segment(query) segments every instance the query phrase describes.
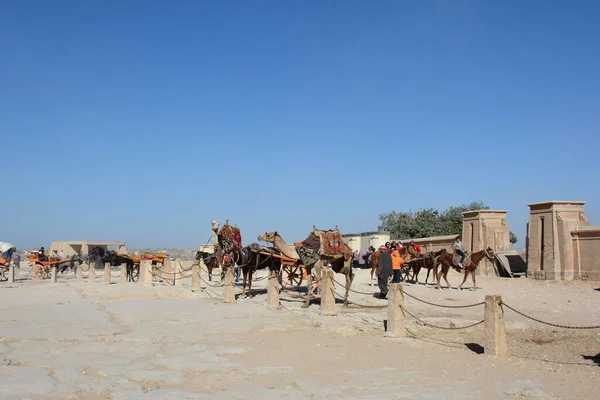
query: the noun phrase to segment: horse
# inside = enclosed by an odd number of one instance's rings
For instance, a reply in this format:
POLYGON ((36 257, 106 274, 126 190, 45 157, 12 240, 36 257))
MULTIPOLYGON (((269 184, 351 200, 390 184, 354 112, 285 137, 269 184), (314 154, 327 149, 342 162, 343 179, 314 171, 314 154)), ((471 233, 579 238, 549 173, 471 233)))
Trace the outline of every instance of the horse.
POLYGON ((83 263, 83 259, 77 254, 73 254, 70 258, 65 264, 61 266, 59 272, 62 274, 69 268, 75 272, 77 267, 74 262, 83 263))
MULTIPOLYGON (((412 243, 409 243, 400 250, 400 255, 407 264, 418 254, 412 243)), ((376 250, 372 255, 371 260, 372 264, 370 273, 371 279, 375 279, 374 276, 378 267, 379 259, 380 254, 381 254, 380 250, 376 250)))
POLYGON ((118 255, 116 251, 112 251, 107 254, 101 258, 103 263, 109 262, 111 266, 119 266, 125 263, 126 267, 126 276, 128 282, 133 282, 133 274, 135 263, 133 259, 128 257, 124 255, 119 254, 118 255))
MULTIPOLYGON (((477 252, 471 253, 464 263, 464 277, 462 283, 457 287, 461 290, 470 272, 473 282, 473 288, 477 289, 476 285, 475 270, 477 269, 478 265, 483 258, 486 258, 493 262, 495 257, 492 249, 489 246, 488 248, 477 252)), ((444 249, 443 249, 435 253, 437 260, 437 264, 434 273, 436 276, 437 284, 437 288, 440 289, 440 278, 443 276, 449 288, 452 287, 447 279, 447 275, 451 267, 460 272, 461 267, 453 261, 453 254, 449 253, 444 249), (437 265, 441 265, 441 269, 438 274, 437 265)))
MULTIPOLYGON (((419 283, 418 278, 419 273, 422 268, 427 269, 427 274, 425 284, 427 284, 428 279, 431 272, 437 264, 436 256, 433 252, 429 252, 424 254, 422 258, 417 258, 409 261, 409 264, 413 271, 414 280, 417 284, 419 283)), ((434 272, 434 280, 437 273, 437 269, 434 272)))
POLYGON ((258 245, 254 243, 248 246, 233 251, 229 253, 231 260, 230 264, 236 263, 241 270, 243 275, 242 290, 242 296, 246 295, 246 292, 251 292, 252 280, 252 276, 255 271, 268 268, 270 270, 279 270, 281 266, 280 260, 272 255, 271 251, 266 252, 270 254, 264 254, 262 249, 258 245))
MULTIPOLYGON (((217 256, 215 254, 202 251, 198 251, 195 256, 195 260, 198 261, 202 260, 207 269, 208 273, 208 277, 209 281, 212 281, 212 273, 213 269, 219 268, 219 264, 217 256)), ((221 282, 224 278, 224 270, 222 270, 221 275, 221 282)))

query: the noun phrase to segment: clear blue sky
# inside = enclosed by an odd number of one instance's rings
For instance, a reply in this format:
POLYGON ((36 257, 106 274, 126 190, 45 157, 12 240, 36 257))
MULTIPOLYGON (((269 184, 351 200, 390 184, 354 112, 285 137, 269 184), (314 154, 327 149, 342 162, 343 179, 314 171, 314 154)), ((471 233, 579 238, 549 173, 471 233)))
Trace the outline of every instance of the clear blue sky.
POLYGON ((196 247, 209 238, 212 219, 239 224, 245 243, 253 242, 261 231, 278 230, 288 242, 304 239, 314 224, 324 229, 339 225, 343 233, 377 229, 379 213, 445 207, 480 200, 495 209, 508 209, 508 222, 523 248, 529 203, 554 199, 587 201, 586 212, 592 223, 600 223, 598 164, 600 111, 600 3, 593 1, 250 1, 4 1, 0 2, 0 129, 3 185, 1 239, 23 248, 46 245, 55 240, 125 240, 130 247, 196 247))

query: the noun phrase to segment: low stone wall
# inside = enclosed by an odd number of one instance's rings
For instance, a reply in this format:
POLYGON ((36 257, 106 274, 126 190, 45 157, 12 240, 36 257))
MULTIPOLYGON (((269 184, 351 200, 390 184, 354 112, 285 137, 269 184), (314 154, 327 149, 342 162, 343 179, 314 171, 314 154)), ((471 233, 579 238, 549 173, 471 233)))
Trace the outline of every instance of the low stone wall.
MULTIPOLYGON (((424 253, 432 251, 436 252, 442 249, 445 249, 450 252, 453 243, 457 235, 448 235, 444 236, 437 236, 424 238, 414 239, 415 243, 419 245, 424 253)), ((404 243, 409 243, 412 239, 402 239, 401 241, 404 243)))
POLYGON ((600 226, 584 226, 575 228, 571 231, 574 261, 573 267, 575 275, 575 279, 589 280, 594 281, 600 281, 600 226))

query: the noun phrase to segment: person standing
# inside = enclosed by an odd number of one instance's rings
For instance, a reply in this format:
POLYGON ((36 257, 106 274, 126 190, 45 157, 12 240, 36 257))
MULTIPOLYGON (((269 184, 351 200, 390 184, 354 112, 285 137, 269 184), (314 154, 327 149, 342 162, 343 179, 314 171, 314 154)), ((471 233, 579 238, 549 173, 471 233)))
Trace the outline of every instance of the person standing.
POLYGON ((364 268, 365 266, 365 257, 367 253, 366 253, 364 249, 362 249, 359 251, 358 260, 358 267, 360 268, 364 268))
POLYGON ((377 272, 378 280, 378 284, 380 291, 380 299, 386 299, 388 292, 388 280, 392 273, 392 259, 390 253, 382 246, 378 262, 377 272))
POLYGON ((15 268, 20 269, 20 256, 18 252, 15 252, 14 255, 13 259, 13 263, 15 267, 15 268))
POLYGON ((404 265, 404 261, 400 255, 400 253, 398 249, 393 249, 391 256, 392 265, 393 273, 393 283, 400 283, 402 279, 401 276, 401 267, 403 263, 404 265))

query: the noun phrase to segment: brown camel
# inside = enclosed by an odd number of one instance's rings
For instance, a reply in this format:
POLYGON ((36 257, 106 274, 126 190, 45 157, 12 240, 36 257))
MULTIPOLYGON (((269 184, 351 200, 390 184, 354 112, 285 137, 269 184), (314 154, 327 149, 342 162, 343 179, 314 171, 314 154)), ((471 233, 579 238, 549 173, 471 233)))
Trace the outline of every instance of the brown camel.
MULTIPOLYGON (((441 288, 440 283, 440 279, 442 275, 449 288, 452 288, 447 278, 450 267, 455 268, 458 272, 462 269, 453 261, 453 254, 449 253, 444 249, 443 249, 435 253, 437 260, 436 267, 434 267, 434 274, 436 275, 437 285, 437 289, 441 288), (437 268, 437 264, 441 265, 441 269, 438 274, 437 268)), ((476 285, 475 270, 477 269, 478 265, 483 258, 487 258, 492 262, 494 259, 493 251, 489 246, 488 248, 477 252, 471 253, 465 261, 464 266, 464 277, 462 283, 457 287, 461 290, 470 272, 473 282, 473 287, 477 289, 476 285)))
MULTIPOLYGON (((347 305, 349 292, 354 276, 352 269, 353 258, 349 257, 347 260, 342 257, 336 257, 325 255, 319 255, 319 260, 314 264, 310 266, 305 265, 307 276, 308 295, 305 304, 301 307, 307 308, 310 303, 312 292, 309 288, 312 288, 312 270, 314 267, 318 281, 322 280, 322 269, 330 264, 333 271, 337 273, 343 273, 346 279, 344 304, 347 305)), ((258 240, 265 241, 274 244, 276 248, 280 250, 285 256, 295 259, 299 258, 294 246, 286 243, 275 230, 274 232, 266 232, 258 236, 258 240)), ((320 294, 320 285, 319 292, 320 294)))

